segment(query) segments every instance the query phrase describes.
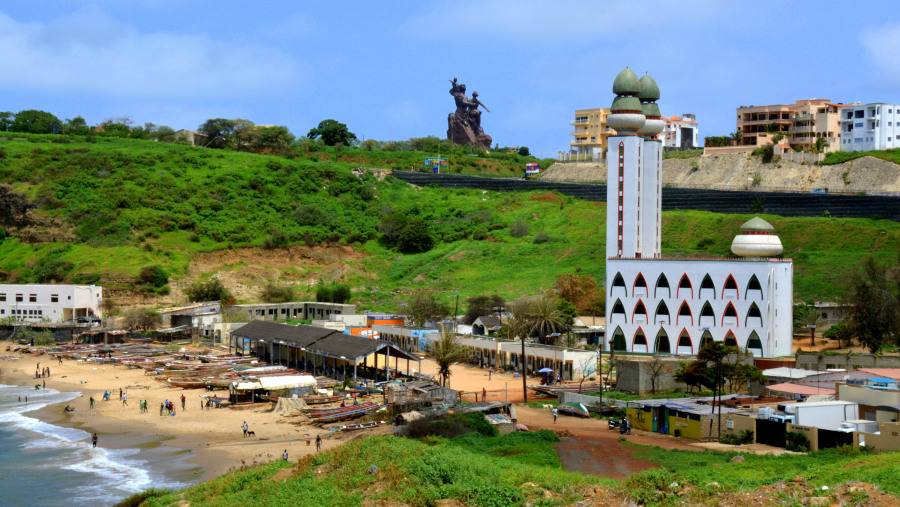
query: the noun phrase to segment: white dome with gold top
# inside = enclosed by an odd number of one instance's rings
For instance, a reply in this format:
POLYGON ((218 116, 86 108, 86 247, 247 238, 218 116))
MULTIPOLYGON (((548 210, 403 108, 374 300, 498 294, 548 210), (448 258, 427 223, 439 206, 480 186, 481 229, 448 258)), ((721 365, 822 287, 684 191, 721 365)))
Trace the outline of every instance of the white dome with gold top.
POLYGON ((774 234, 774 227, 763 219, 755 217, 742 225, 740 229, 742 233, 734 238, 731 248, 732 252, 736 255, 746 257, 773 257, 779 255, 783 252, 783 247, 779 237, 774 234))

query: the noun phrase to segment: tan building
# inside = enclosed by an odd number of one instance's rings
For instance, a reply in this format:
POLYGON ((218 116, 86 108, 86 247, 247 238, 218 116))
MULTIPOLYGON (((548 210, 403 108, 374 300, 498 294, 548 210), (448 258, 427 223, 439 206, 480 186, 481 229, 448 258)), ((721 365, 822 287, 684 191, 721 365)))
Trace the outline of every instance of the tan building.
POLYGON ((840 149, 840 108, 845 105, 832 103, 827 99, 807 99, 797 101, 793 104, 783 104, 743 107, 737 108, 737 130, 743 133, 740 144, 747 146, 761 146, 771 143, 775 134, 767 132, 774 126, 774 131, 784 135, 784 141, 792 148, 800 147, 807 148, 815 144, 816 138, 824 137, 829 147, 825 149, 833 151, 840 149))
POLYGON ((595 108, 591 109, 581 109, 575 111, 575 120, 569 124, 574 126, 574 131, 569 134, 574 137, 570 142, 570 150, 575 153, 592 155, 596 158, 605 158, 608 147, 607 138, 615 132, 609 128, 606 119, 610 112, 610 108, 595 108))

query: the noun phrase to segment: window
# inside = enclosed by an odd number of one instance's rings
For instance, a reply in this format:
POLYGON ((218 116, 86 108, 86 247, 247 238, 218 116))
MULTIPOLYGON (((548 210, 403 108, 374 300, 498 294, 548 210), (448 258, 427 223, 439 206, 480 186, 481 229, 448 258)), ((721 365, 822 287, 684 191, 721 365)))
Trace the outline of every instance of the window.
POLYGON ((50 298, 52 304, 53 303, 57 303, 58 301, 58 295, 56 294, 52 294, 50 298))
POLYGON ((23 296, 23 294, 16 294, 16 302, 22 302, 24 301, 23 296))
POLYGON ((854 111, 854 117, 857 118, 864 118, 864 115, 865 111, 863 110, 858 110, 854 111))
POLYGON ((853 117, 853 113, 852 111, 848 111, 846 115, 847 120, 848 119, 852 119, 853 117))
POLYGON ((0 294, 0 302, 6 302, 6 294, 0 294))

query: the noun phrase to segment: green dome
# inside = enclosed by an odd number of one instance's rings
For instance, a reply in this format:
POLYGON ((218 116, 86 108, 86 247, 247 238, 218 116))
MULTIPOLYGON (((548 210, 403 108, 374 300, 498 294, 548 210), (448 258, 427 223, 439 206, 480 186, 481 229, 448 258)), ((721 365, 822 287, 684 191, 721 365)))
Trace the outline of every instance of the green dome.
POLYGON ((615 79, 613 86, 613 93, 620 95, 635 95, 641 92, 641 83, 634 72, 629 68, 627 67, 619 73, 615 79))
POLYGON ((758 217, 756 217, 743 224, 739 229, 743 232, 774 232, 774 227, 766 221, 758 217))
POLYGON ((645 116, 652 117, 660 117, 661 113, 658 104, 654 103, 643 103, 641 108, 642 112, 645 116))
POLYGON ((635 111, 639 112, 643 110, 640 101, 636 97, 626 96, 617 96, 614 100, 611 106, 611 113, 614 113, 618 111, 635 111))
POLYGON ((660 94, 658 86, 654 79, 647 74, 640 79, 640 92, 638 96, 640 99, 648 101, 654 101, 659 100, 660 94))

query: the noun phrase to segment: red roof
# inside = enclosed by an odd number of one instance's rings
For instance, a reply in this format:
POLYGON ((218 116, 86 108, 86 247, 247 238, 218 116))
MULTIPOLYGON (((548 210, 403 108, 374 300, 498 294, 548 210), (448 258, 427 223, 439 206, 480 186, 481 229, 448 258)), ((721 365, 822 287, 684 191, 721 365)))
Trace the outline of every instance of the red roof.
POLYGON ((857 370, 867 373, 871 374, 878 377, 887 378, 900 381, 900 368, 860 368, 857 370))
POLYGON ((793 394, 808 395, 835 395, 835 389, 818 388, 820 387, 802 385, 791 383, 781 383, 767 386, 768 390, 777 392, 793 394))

